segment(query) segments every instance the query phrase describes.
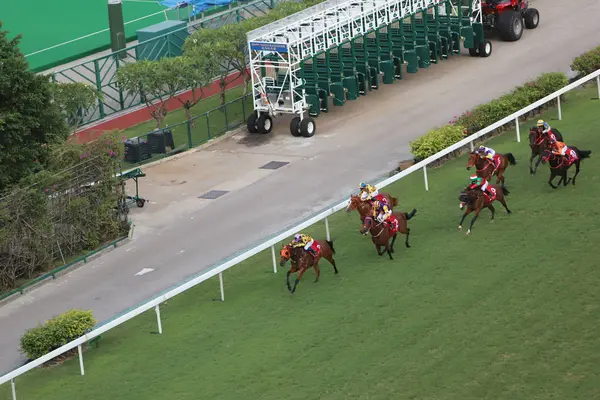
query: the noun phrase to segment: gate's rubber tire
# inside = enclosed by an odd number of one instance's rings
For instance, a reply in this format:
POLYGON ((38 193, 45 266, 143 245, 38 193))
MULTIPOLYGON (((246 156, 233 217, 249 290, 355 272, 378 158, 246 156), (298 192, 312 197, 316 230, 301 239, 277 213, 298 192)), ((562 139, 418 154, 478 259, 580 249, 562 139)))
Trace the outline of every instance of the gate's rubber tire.
POLYGON ((533 8, 528 8, 525 13, 524 17, 525 23, 525 27, 528 29, 536 29, 539 24, 539 12, 537 9, 533 8))
POLYGON ((491 41, 487 40, 484 40, 480 45, 479 52, 479 56, 485 58, 489 57, 492 53, 492 45, 491 41))
POLYGON ((498 18, 497 30, 502 39, 506 41, 518 41, 521 37, 524 29, 523 22, 520 12, 509 10, 502 13, 498 18))
POLYGON ((470 57, 479 57, 479 48, 470 48, 468 49, 470 57))
POLYGON ((263 134, 267 134, 271 132, 273 126, 273 122, 271 117, 267 114, 261 114, 256 123, 257 128, 258 132, 263 134))
POLYGON ((303 136, 308 138, 309 137, 313 137, 316 132, 316 124, 313 118, 309 117, 307 117, 300 122, 300 131, 302 135, 303 136))
POLYGON ((290 123, 290 130, 291 134, 295 137, 299 137, 303 135, 302 134, 300 130, 300 117, 293 117, 290 123))
POLYGON ((257 125, 257 114, 254 112, 248 117, 247 122, 247 129, 249 133, 256 133, 258 132, 257 125))

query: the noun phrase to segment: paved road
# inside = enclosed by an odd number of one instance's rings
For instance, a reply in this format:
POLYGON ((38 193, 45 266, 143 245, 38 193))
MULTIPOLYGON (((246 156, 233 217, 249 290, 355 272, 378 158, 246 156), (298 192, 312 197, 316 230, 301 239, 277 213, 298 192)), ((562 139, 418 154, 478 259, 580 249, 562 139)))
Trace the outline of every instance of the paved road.
POLYGON ((23 361, 17 350, 19 337, 24 330, 71 307, 92 309, 99 320, 107 319, 239 250, 244 248, 348 194, 361 181, 377 177, 396 167, 398 161, 410 158, 408 143, 434 126, 446 123, 452 116, 499 95, 543 72, 567 71, 572 58, 600 43, 600 3, 596 0, 569 0, 568 8, 563 0, 537 0, 536 5, 541 11, 541 26, 535 31, 527 31, 519 43, 494 43, 494 54, 488 59, 456 57, 371 94, 318 119, 318 134, 309 140, 290 137, 286 120, 281 120, 274 134, 266 136, 235 135, 204 150, 177 160, 146 169, 149 176, 144 188, 146 195, 155 202, 134 214, 138 227, 134 241, 88 265, 0 308, 0 371, 7 371, 23 361), (196 198, 208 188, 232 190, 217 200, 201 200, 196 198), (271 160, 290 161, 289 165, 275 171, 258 170, 257 167, 271 160), (134 274, 146 267, 156 270, 141 277, 134 274), (216 240, 226 233, 231 239, 227 245, 216 240), (205 226, 211 226, 211 235, 206 234, 205 226))

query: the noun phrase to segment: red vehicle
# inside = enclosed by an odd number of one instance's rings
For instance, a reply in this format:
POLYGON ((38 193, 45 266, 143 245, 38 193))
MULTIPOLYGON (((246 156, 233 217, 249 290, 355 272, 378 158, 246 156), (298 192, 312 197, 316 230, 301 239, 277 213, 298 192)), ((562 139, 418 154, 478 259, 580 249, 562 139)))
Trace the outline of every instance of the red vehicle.
POLYGON ((497 31, 500 37, 506 41, 516 41, 521 38, 524 28, 531 29, 535 29, 539 23, 539 13, 537 9, 529 7, 528 0, 483 0, 481 4, 482 6, 483 22, 484 28, 497 31))

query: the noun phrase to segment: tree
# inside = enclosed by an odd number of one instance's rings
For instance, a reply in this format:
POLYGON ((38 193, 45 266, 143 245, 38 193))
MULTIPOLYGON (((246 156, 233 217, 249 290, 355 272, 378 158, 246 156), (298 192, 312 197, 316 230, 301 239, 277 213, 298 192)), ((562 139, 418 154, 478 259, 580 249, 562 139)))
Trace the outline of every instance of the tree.
POLYGON ((28 70, 28 64, 18 47, 20 35, 9 41, 7 31, 3 30, 0 22, 0 191, 19 181, 23 177, 41 168, 47 160, 49 145, 62 142, 68 137, 69 130, 61 112, 52 100, 51 84, 48 76, 37 75, 28 70))
POLYGON ((52 83, 53 100, 56 104, 62 113, 69 126, 72 133, 76 131, 79 126, 83 121, 82 117, 83 112, 95 106, 98 99, 101 95, 95 88, 80 82, 72 83, 52 83))
POLYGON ((235 45, 229 41, 229 37, 224 36, 225 31, 222 26, 220 29, 201 29, 196 31, 187 38, 184 45, 184 54, 191 59, 198 60, 209 57, 216 62, 216 66, 215 71, 218 79, 220 90, 221 105, 225 105, 225 92, 228 86, 239 77, 239 74, 231 73, 234 68, 233 60, 235 59, 234 53, 237 52, 235 45))
POLYGON ((169 97, 165 89, 166 83, 164 73, 164 68, 161 68, 160 61, 154 61, 143 60, 127 64, 119 69, 116 76, 117 82, 119 86, 133 96, 139 95, 150 111, 151 116, 156 120, 156 128, 159 129, 167 113, 167 102, 169 97))

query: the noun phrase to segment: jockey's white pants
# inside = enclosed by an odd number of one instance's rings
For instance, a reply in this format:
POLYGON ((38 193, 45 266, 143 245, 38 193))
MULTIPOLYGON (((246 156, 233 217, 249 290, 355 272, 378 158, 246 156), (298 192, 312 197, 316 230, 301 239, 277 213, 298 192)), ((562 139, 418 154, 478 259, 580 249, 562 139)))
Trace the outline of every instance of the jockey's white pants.
POLYGON ((364 201, 365 201, 371 197, 371 198, 378 195, 378 190, 376 190, 369 194, 370 193, 366 192, 367 191, 362 192, 361 196, 361 200, 364 201))
POLYGON ((489 182, 486 182, 485 184, 481 186, 481 190, 483 191, 487 191, 486 190, 489 184, 489 182))
POLYGON ((308 251, 314 243, 314 239, 313 239, 304 246, 304 250, 308 251))

